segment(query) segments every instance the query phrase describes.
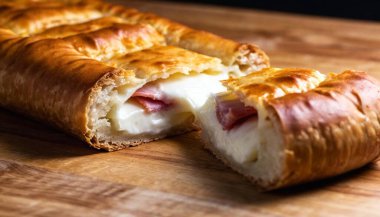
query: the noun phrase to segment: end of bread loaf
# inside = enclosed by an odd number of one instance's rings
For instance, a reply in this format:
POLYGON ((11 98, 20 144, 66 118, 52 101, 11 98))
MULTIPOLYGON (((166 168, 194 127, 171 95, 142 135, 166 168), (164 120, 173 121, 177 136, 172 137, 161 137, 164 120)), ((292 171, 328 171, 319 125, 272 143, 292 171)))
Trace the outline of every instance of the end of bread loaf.
POLYGON ((231 91, 223 94, 233 94, 239 97, 244 104, 257 110, 257 115, 252 115, 232 128, 225 129, 217 116, 217 102, 213 96, 200 111, 200 122, 208 148, 219 158, 233 169, 242 174, 262 189, 269 190, 338 175, 362 166, 379 157, 380 153, 380 143, 378 139, 380 135, 380 84, 364 72, 346 71, 340 74, 332 74, 327 77, 314 70, 294 69, 264 69, 256 74, 252 74, 241 78, 232 78, 224 82, 231 91))
POLYGON ((267 107, 272 116, 272 120, 280 127, 286 149, 290 154, 285 160, 286 167, 281 178, 281 187, 320 179, 337 175, 364 166, 379 157, 380 153, 380 93, 380 83, 366 73, 351 70, 347 70, 339 74, 331 75, 317 87, 302 94, 290 95, 268 101, 267 107))

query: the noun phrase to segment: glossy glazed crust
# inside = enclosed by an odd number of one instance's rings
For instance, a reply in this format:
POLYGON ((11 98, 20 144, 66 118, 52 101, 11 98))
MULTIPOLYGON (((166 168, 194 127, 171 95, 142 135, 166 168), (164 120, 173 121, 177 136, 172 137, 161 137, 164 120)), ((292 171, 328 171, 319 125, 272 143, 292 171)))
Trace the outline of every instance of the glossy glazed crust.
POLYGON ((155 29, 150 26, 141 24, 136 25, 122 24, 114 24, 114 25, 89 32, 86 32, 61 38, 73 46, 77 51, 82 53, 88 57, 107 63, 107 61, 127 54, 132 53, 155 46, 165 46, 166 44, 164 38, 155 29))
POLYGON ((20 36, 29 36, 40 32, 46 29, 65 24, 72 24, 84 22, 88 20, 93 19, 100 18, 102 15, 102 13, 87 5, 68 5, 70 6, 52 7, 41 7, 19 8, 12 8, 5 10, 0 11, 0 25, 5 28, 9 28, 10 29, 20 36))
POLYGON ((36 34, 36 36, 39 36, 45 38, 59 38, 66 37, 74 35, 76 35, 79 33, 84 33, 98 30, 116 25, 124 24, 123 19, 121 18, 110 16, 106 16, 108 17, 103 17, 85 22, 73 25, 67 24, 54 27, 45 30, 41 32, 36 34))
POLYGON ((267 107, 283 135, 284 142, 285 166, 283 173, 276 183, 272 183, 271 188, 275 188, 337 175, 362 166, 372 161, 380 155, 380 85, 378 81, 363 72, 347 71, 331 77, 314 89, 304 93, 291 94, 268 101, 267 107))
POLYGON ((154 26, 160 33, 164 35, 168 44, 171 45, 180 47, 210 56, 220 58, 225 65, 230 66, 236 65, 244 73, 249 73, 269 66, 269 58, 262 50, 255 45, 246 43, 240 43, 227 39, 218 36, 208 32, 192 29, 188 27, 150 13, 144 13, 121 10, 118 6, 114 6, 106 9, 110 11, 110 14, 124 18, 127 22, 138 23, 145 23, 154 26))
POLYGON ((188 74, 192 72, 203 72, 218 73, 222 70, 221 63, 219 59, 199 54, 180 48, 172 46, 156 46, 136 52, 124 55, 124 56, 110 60, 107 63, 117 67, 132 70, 136 73, 136 77, 143 79, 150 79, 154 76, 154 80, 158 78, 167 78, 167 76, 179 72, 184 74, 188 74))

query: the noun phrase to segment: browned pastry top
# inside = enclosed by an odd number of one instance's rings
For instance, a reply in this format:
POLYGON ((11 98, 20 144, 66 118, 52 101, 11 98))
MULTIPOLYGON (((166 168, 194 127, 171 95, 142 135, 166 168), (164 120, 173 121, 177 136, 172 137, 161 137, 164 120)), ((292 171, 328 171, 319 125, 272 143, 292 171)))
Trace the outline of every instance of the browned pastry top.
POLYGON ((304 92, 316 87, 321 82, 325 79, 324 75, 315 70, 296 68, 287 68, 283 69, 279 68, 267 68, 260 71, 238 78, 233 78, 223 81, 223 84, 227 86, 231 90, 238 94, 239 96, 247 105, 254 106, 270 99, 280 97, 290 93, 304 92))
POLYGON ((380 83, 363 72, 346 71, 340 74, 333 75, 317 87, 305 93, 297 94, 298 93, 291 94, 275 99, 269 101, 268 104, 276 110, 283 123, 283 129, 287 132, 297 132, 312 127, 334 123, 338 123, 348 117, 359 117, 364 118, 367 113, 380 111, 380 83), (296 117, 303 117, 301 118, 294 118, 296 117))
POLYGON ((6 1, 0 3, 0 26, 10 29, 18 35, 25 36, 39 35, 45 37, 53 38, 62 37, 95 30, 110 26, 116 23, 135 24, 148 24, 154 27, 165 39, 167 44, 180 47, 203 54, 219 58, 227 65, 237 64, 243 71, 248 72, 250 68, 255 67, 261 68, 269 66, 269 60, 265 53, 254 45, 250 44, 238 43, 234 41, 222 38, 207 32, 192 29, 164 18, 148 13, 142 13, 134 9, 110 4, 100 1, 71 0, 65 1, 40 1, 27 0, 23 1, 6 1))

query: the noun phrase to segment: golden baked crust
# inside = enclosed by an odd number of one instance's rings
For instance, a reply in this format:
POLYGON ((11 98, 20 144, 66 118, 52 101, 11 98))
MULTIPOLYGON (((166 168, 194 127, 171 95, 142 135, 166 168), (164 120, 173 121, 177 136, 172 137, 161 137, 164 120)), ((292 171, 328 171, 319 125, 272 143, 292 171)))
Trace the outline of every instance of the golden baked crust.
POLYGON ((119 58, 112 59, 106 63, 108 63, 114 66, 134 71, 136 73, 136 77, 142 79, 148 79, 167 78, 168 75, 171 75, 179 72, 184 74, 188 74, 194 71, 213 72, 217 72, 222 69, 221 66, 221 62, 219 59, 199 54, 195 55, 193 52, 180 48, 172 46, 156 46, 151 48, 128 54, 119 58), (189 66, 193 66, 190 69, 189 66))
MULTIPOLYGON (((100 137, 96 125, 106 115, 107 103, 119 88, 135 88, 155 79, 165 78, 175 73, 201 72, 220 70, 222 60, 226 67, 239 71, 239 67, 247 69, 246 64, 255 69, 268 66, 268 58, 262 51, 253 45, 234 42, 203 31, 195 30, 152 14, 141 13, 135 9, 110 4, 100 1, 82 1, 78 0, 48 1, 17 0, 0 2, 0 90, 1 106, 30 115, 36 118, 52 124, 83 139, 94 147, 110 150, 115 150, 166 136, 157 134, 157 138, 145 138, 113 141, 104 137, 100 137)), ((189 130, 193 126, 187 126, 180 129, 174 129, 173 134, 189 130)))
POLYGON ((164 38, 151 26, 139 24, 140 25, 116 24, 89 32, 86 32, 61 38, 70 44, 78 51, 91 58, 106 62, 107 61, 125 54, 131 53, 155 46, 162 46, 166 45, 164 38))
POLYGON ((168 44, 181 47, 190 50, 203 54, 219 58, 220 58, 226 66, 237 66, 240 71, 244 73, 249 73, 269 66, 269 58, 263 51, 253 44, 239 43, 231 40, 225 39, 211 33, 192 29, 164 18, 159 17, 153 14, 145 13, 139 13, 123 12, 117 11, 119 12, 113 13, 125 18, 129 21, 135 23, 146 23, 155 27, 160 33, 164 35, 168 44))
MULTIPOLYGON (((380 83, 366 73, 349 70, 339 74, 331 74, 326 77, 314 70, 304 69, 264 69, 262 71, 239 78, 230 79, 223 82, 229 89, 238 95, 245 104, 257 108, 259 117, 259 128, 265 126, 262 132, 264 137, 260 139, 260 151, 271 154, 271 159, 264 165, 277 164, 279 173, 275 174, 271 179, 263 179, 253 172, 251 175, 247 175, 249 171, 244 169, 242 165, 236 163, 222 153, 213 144, 206 146, 220 158, 234 169, 246 176, 263 189, 273 189, 333 176, 358 168, 374 160, 380 156, 380 83), (272 138, 265 137, 267 132, 272 138), (279 137, 275 141, 273 137, 279 137)), ((258 158, 260 162, 260 152, 258 158)))
POLYGON ((283 135, 286 153, 284 172, 274 187, 289 185, 332 176, 360 167, 374 160, 380 156, 380 83, 364 72, 346 71, 337 75, 333 75, 314 89, 304 93, 292 94, 268 101, 268 109, 276 120, 283 135))
POLYGON ((67 24, 54 27, 45 30, 45 31, 36 34, 34 35, 39 36, 45 38, 60 38, 78 34, 79 33, 84 33, 98 30, 104 28, 125 23, 122 18, 115 17, 111 16, 106 16, 108 17, 103 17, 74 25, 67 24))
POLYGON ((71 24, 84 22, 91 19, 95 19, 101 17, 102 13, 91 8, 87 6, 75 5, 76 6, 53 7, 36 7, 16 9, 11 8, 7 10, 0 11, 0 24, 2 27, 9 28, 17 34, 21 36, 28 36, 37 33, 46 29, 65 24, 71 24))
POLYGON ((223 84, 233 91, 243 100, 245 104, 256 107, 256 105, 273 98, 277 98, 290 93, 304 92, 314 88, 325 79, 325 76, 316 70, 297 68, 266 68, 243 77, 237 78, 233 78, 223 81, 223 84))

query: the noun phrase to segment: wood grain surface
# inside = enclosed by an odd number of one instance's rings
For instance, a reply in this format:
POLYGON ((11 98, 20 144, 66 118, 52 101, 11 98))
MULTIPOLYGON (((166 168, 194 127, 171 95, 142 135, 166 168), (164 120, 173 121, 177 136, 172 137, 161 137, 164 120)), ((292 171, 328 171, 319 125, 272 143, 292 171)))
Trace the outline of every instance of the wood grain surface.
MULTIPOLYGON (((76 139, 48 126, 0 108, 0 216, 179 216, 380 216, 380 162, 374 163, 356 171, 331 179, 267 193, 260 193, 246 180, 229 169, 203 149, 197 132, 146 144, 133 148, 111 153, 102 152, 91 149, 76 139)), ((347 69, 364 70, 380 79, 380 24, 374 23, 311 17, 250 10, 156 2, 130 2, 116 1, 146 11, 151 11, 197 28, 213 32, 226 37, 241 41, 256 43, 268 53, 271 58, 272 66, 285 67, 291 66, 316 68, 323 72, 340 71, 347 69)))

